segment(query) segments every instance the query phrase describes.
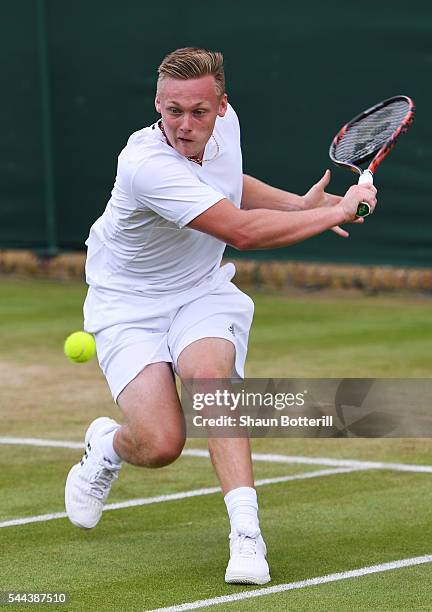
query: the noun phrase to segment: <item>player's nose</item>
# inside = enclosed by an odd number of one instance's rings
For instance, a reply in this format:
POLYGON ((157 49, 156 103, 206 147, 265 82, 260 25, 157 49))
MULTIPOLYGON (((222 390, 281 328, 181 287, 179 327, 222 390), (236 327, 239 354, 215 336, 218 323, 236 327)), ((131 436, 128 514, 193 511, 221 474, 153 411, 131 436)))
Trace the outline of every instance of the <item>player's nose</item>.
POLYGON ((192 127, 191 122, 191 117, 186 113, 185 113, 182 119, 182 121, 180 127, 181 130, 186 132, 187 131, 191 131, 192 127))

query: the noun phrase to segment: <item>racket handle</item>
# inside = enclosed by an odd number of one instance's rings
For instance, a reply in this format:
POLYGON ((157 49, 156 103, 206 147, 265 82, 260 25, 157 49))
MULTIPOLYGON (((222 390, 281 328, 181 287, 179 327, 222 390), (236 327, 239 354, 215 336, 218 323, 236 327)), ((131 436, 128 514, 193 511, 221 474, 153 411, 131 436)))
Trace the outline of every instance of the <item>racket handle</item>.
MULTIPOLYGON (((365 217, 371 214, 371 210, 370 205, 366 202, 360 202, 358 206, 356 216, 359 217, 365 217)), ((366 170, 359 176, 358 184, 373 184, 373 174, 370 170, 366 170)))

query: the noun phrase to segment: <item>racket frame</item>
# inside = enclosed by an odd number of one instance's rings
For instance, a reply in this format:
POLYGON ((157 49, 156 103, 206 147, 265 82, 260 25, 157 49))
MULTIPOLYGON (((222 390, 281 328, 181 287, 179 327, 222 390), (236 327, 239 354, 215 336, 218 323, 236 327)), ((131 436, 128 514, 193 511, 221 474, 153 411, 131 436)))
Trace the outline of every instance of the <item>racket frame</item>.
MULTIPOLYGON (((413 100, 409 97, 404 95, 399 95, 388 98, 369 108, 356 116, 342 127, 331 143, 329 151, 330 158, 336 165, 348 168, 360 176, 358 184, 373 184, 373 176, 377 168, 393 147, 401 134, 407 131, 414 119, 415 107, 413 100), (384 144, 367 155, 350 162, 337 160, 334 155, 334 150, 350 127, 361 120, 379 110, 398 100, 408 102, 408 110, 401 124, 384 144), (370 162, 367 168, 364 170, 358 165, 368 162, 370 162)), ((359 204, 357 215, 364 217, 370 215, 370 206, 365 201, 359 204)))

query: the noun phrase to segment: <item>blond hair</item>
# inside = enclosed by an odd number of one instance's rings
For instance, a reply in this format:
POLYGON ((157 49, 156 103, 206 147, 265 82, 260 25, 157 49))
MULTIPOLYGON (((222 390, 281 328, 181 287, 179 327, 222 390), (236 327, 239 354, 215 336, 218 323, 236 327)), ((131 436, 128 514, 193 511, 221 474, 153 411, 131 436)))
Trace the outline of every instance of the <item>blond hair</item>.
POLYGON ((223 64, 223 53, 199 48, 188 47, 175 50, 167 55, 163 60, 158 69, 158 73, 157 90, 159 91, 160 83, 167 77, 178 79, 192 79, 201 77, 207 75, 212 75, 215 79, 216 89, 217 95, 222 96, 225 92, 225 80, 223 64))

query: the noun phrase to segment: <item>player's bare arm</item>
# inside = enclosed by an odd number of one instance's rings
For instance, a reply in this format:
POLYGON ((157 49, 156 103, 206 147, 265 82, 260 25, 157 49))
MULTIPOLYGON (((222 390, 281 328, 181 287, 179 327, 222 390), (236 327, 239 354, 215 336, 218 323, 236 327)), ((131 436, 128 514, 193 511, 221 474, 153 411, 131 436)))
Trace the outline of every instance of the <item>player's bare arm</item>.
POLYGON ((300 195, 273 187, 258 179, 249 175, 243 174, 243 191, 242 195, 241 208, 245 210, 249 210, 261 208, 274 210, 289 211, 295 211, 306 210, 323 206, 327 207, 336 205, 341 201, 342 196, 334 195, 326 192, 325 189, 329 183, 331 175, 329 170, 326 171, 322 178, 308 190, 306 194, 300 195))
POLYGON ((257 209, 246 210, 238 209, 227 199, 222 200, 197 217, 190 223, 189 227, 212 235, 240 250, 279 248, 300 242, 340 224, 357 222, 356 214, 358 203, 362 201, 367 201, 373 210, 376 204, 376 189, 371 185, 356 185, 349 188, 345 195, 336 206, 289 212, 279 210, 257 209))
MULTIPOLYGON (((246 210, 259 209, 265 209, 285 211, 299 211, 322 207, 329 207, 337 205, 341 201, 342 196, 332 194, 325 191, 330 181, 331 175, 330 170, 326 170, 322 178, 309 189, 306 194, 300 195, 273 187, 249 175, 243 175, 243 188, 241 208, 246 210)), ((328 228, 341 237, 347 238, 350 233, 338 226, 328 228)))
POLYGON ((305 202, 302 196, 271 186, 249 175, 243 174, 243 188, 241 204, 241 208, 245 210, 262 209, 267 209, 285 211, 297 211, 305 209, 305 202))

